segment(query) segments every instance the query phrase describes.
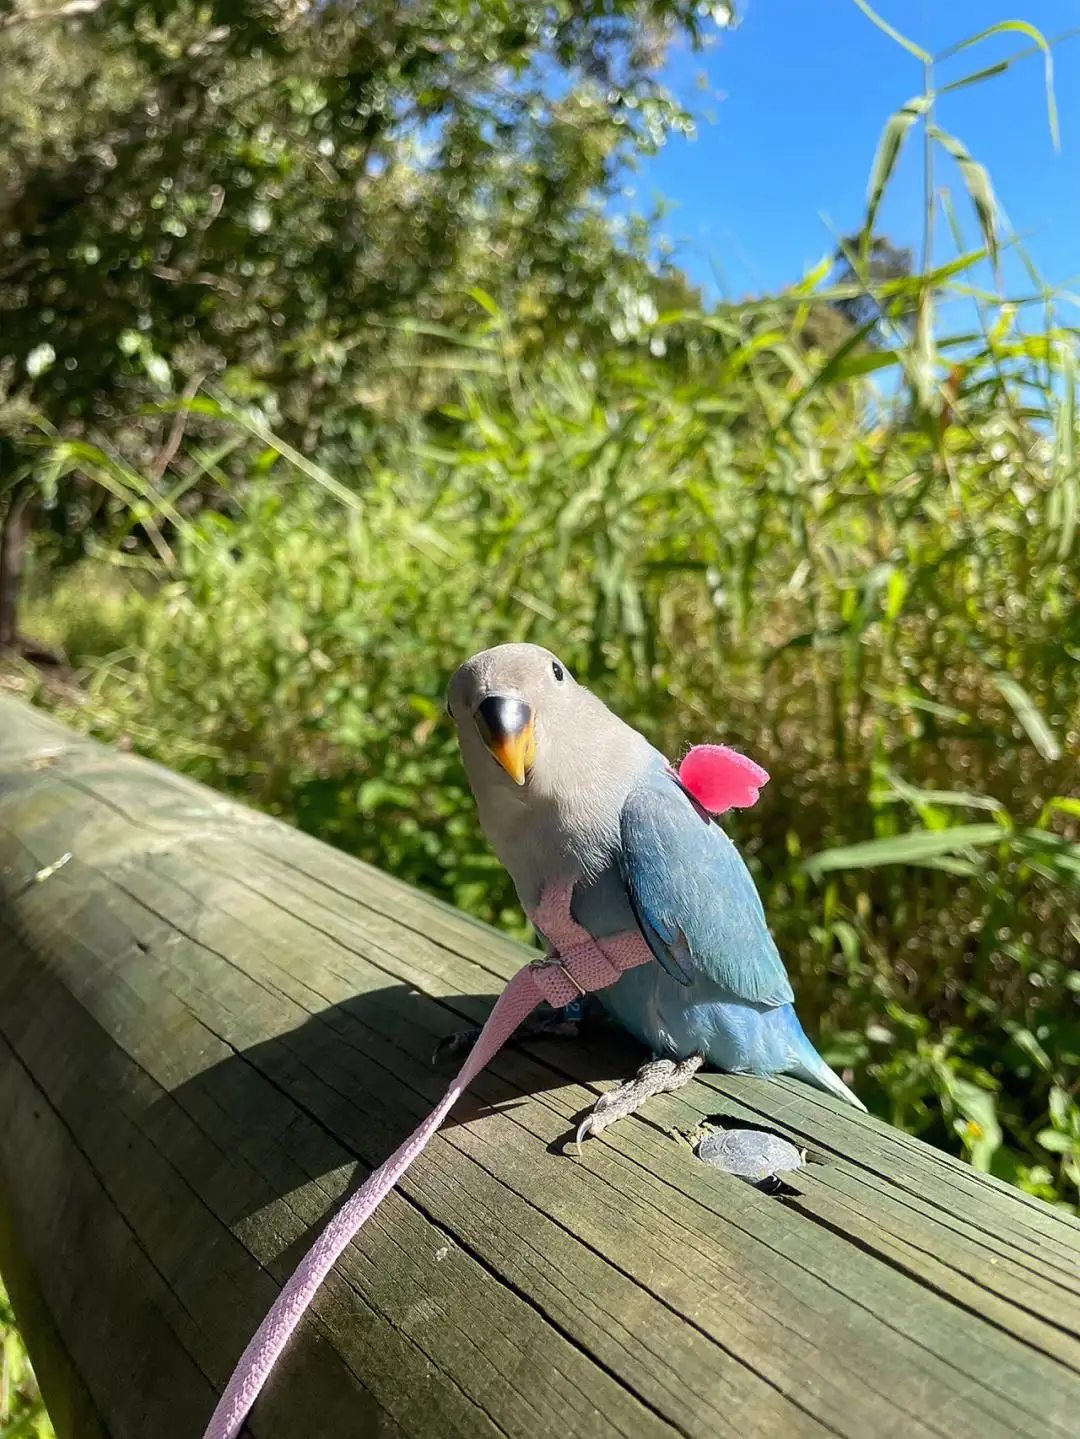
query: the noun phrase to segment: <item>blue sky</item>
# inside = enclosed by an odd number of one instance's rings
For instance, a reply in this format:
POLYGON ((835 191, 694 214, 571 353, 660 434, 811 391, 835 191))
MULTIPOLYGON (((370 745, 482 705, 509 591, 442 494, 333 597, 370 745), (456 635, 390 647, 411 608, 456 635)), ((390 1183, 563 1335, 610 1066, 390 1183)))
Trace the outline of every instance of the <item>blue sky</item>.
MULTIPOLYGON (((834 246, 829 223, 840 233, 857 229, 864 210, 866 184, 880 132, 889 114, 924 88, 920 63, 880 32, 850 0, 739 0, 740 25, 703 55, 674 52, 664 78, 700 119, 697 139, 674 139, 633 177, 633 209, 648 209, 658 191, 673 205, 662 228, 675 241, 682 266, 713 295, 759 294, 790 284, 834 246), (697 88, 698 73, 707 76, 708 90, 697 88)), ((990 170, 999 200, 1045 276, 1057 286, 1073 280, 1080 291, 1080 35, 1053 51, 1062 148, 1055 153, 1049 132, 1042 57, 1029 58, 999 77, 941 98, 938 123, 958 136, 990 170)), ((1001 20, 1022 19, 1039 27, 1048 38, 1080 24, 1077 0, 1015 0, 1015 8, 994 0, 882 0, 877 11, 923 48, 936 52, 1001 20)), ((879 225, 898 243, 918 245, 923 225, 921 143, 913 131, 879 225)), ((1027 43, 1020 35, 995 38, 941 65, 938 85, 997 61, 1027 43)), ((941 164, 940 181, 956 194, 973 247, 979 234, 953 164, 941 164)), ((1029 291, 1018 261, 1010 258, 1004 269, 1006 287, 1029 291)), ((952 253, 947 223, 942 216, 939 261, 952 253)))

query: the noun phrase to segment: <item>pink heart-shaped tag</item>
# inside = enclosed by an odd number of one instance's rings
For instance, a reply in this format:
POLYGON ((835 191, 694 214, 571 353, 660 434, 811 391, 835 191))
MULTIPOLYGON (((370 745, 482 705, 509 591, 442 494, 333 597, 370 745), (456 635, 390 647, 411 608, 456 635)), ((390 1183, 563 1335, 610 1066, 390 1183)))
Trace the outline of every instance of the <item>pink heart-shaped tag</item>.
POLYGON ((761 788, 769 781, 769 775, 765 770, 747 757, 725 746, 706 744, 692 747, 678 768, 678 779, 701 805, 712 814, 721 814, 728 810, 749 808, 757 802, 761 788))

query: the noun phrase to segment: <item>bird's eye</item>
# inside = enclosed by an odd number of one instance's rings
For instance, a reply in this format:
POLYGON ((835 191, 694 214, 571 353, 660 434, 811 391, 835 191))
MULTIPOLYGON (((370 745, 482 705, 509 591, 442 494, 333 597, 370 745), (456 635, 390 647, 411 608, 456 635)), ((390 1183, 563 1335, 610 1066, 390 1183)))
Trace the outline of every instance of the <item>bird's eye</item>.
POLYGON ((565 674, 564 670, 560 663, 555 659, 552 664, 552 671, 555 679, 559 682, 563 681, 565 674))

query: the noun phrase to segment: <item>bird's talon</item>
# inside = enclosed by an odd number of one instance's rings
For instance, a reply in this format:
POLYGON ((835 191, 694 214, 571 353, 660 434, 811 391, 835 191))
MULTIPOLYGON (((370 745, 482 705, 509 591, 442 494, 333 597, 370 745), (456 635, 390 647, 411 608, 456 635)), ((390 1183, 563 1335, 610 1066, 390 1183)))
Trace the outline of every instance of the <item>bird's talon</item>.
POLYGON ((636 1112, 645 1101, 657 1094, 673 1092, 683 1087, 704 1063, 702 1056, 694 1055, 680 1062, 664 1058, 654 1059, 640 1069, 635 1078, 601 1094, 597 1099, 591 1111, 577 1128, 574 1143, 579 1156, 583 1140, 590 1136, 597 1136, 613 1123, 636 1112))
POLYGON ((438 1040, 433 1051, 431 1062, 433 1067, 438 1065, 441 1059, 448 1055, 455 1054, 462 1050, 471 1050, 482 1032, 479 1028, 472 1028, 444 1036, 438 1040))

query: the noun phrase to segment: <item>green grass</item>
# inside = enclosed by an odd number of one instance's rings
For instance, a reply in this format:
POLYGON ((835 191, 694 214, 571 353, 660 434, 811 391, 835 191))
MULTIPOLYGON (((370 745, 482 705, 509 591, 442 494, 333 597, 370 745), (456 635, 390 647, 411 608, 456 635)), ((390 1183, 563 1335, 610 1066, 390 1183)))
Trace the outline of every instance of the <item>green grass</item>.
POLYGON ((22 607, 23 629, 44 644, 59 649, 74 668, 85 671, 138 639, 141 616, 140 600, 142 592, 137 573, 120 568, 114 563, 104 559, 86 561, 71 569, 47 571, 32 570, 28 577, 22 607))
POLYGON ((53 1433, 27 1356, 15 1324, 15 1318, 6 1290, 0 1280, 0 1439, 53 1439, 53 1433))

